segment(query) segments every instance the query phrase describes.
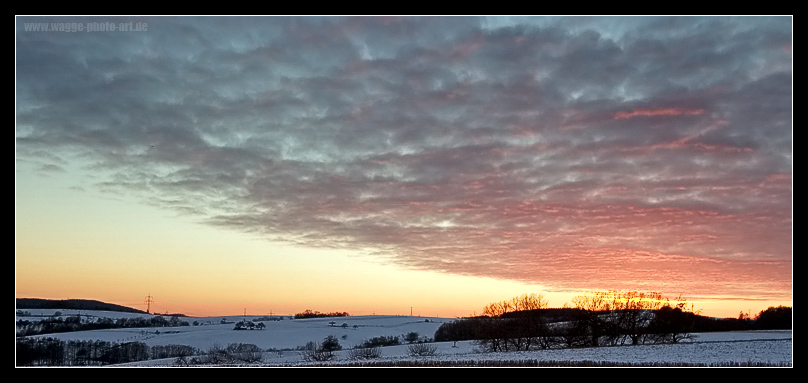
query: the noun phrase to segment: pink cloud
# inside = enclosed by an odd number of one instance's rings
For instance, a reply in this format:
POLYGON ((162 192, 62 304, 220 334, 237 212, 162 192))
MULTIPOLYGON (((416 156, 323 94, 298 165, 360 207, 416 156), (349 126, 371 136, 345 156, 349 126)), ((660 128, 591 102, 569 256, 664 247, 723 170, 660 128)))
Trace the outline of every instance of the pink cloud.
POLYGON ((466 57, 483 47, 484 41, 484 36, 477 34, 475 34, 461 42, 455 47, 453 49, 451 54, 454 59, 461 59, 466 57))
POLYGON ((626 119, 641 116, 660 116, 683 115, 691 116, 704 114, 706 110, 702 108, 698 109, 674 108, 661 108, 654 110, 635 110, 631 112, 619 111, 615 113, 614 119, 626 119))

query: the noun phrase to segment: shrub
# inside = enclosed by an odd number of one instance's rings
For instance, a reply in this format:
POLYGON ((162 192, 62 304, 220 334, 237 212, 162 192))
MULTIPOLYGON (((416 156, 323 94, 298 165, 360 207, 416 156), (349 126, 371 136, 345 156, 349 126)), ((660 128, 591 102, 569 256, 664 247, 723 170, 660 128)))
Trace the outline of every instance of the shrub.
POLYGON ((437 354, 437 347, 434 345, 423 343, 414 343, 407 346, 407 354, 410 356, 433 356, 437 354))
POLYGON ((195 361, 195 359, 193 359, 189 361, 187 357, 183 356, 180 356, 176 358, 174 362, 174 366, 181 366, 179 367, 185 366, 189 366, 191 365, 191 361, 195 361))
POLYGON ((263 350, 256 345, 252 344, 236 343, 232 343, 227 346, 226 350, 232 361, 251 363, 259 362, 263 360, 263 350))
POLYGON ((323 348, 312 341, 310 341, 304 346, 300 356, 307 362, 315 361, 319 362, 332 360, 335 357, 332 351, 323 349, 323 348))
POLYGON ((407 343, 414 343, 418 341, 419 339, 419 333, 417 332, 410 332, 402 336, 407 343))
POLYGON ((210 346, 205 355, 199 359, 199 363, 204 364, 219 364, 226 363, 230 361, 230 357, 228 353, 224 347, 217 343, 215 343, 211 346, 210 346))
POLYGON ((338 351, 342 349, 342 347, 339 343, 338 339, 332 335, 330 335, 324 339, 321 344, 321 348, 324 350, 329 351, 338 351))
POLYGON ((382 353, 380 347, 370 347, 366 348, 364 347, 358 346, 349 350, 348 354, 348 358, 354 360, 363 360, 380 358, 382 353))
POLYGON ((399 337, 395 336, 378 336, 380 337, 375 337, 365 341, 362 343, 361 347, 369 348, 370 347, 375 347, 388 346, 399 345, 400 343, 399 337))

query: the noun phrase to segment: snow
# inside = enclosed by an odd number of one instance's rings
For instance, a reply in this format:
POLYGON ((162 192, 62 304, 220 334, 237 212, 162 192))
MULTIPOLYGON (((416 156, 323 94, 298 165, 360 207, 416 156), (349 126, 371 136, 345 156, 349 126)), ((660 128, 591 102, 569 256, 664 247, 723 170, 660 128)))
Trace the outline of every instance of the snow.
MULTIPOLYGON (((348 349, 374 337, 385 336, 399 336, 416 331, 420 336, 432 338, 440 325, 457 319, 408 316, 366 316, 305 319, 291 319, 287 315, 283 320, 262 322, 268 327, 258 330, 233 330, 235 322, 245 319, 249 321, 257 316, 228 316, 223 317, 180 317, 182 321, 203 323, 197 326, 100 330, 38 335, 63 340, 101 340, 113 342, 143 342, 149 346, 174 344, 191 346, 204 351, 215 345, 224 346, 231 343, 249 343, 269 351, 264 354, 264 365, 282 365, 303 364, 301 356, 295 349, 311 341, 319 343, 328 336, 335 336, 344 350, 336 353, 335 361, 347 361, 348 349), (220 324, 223 318, 232 323, 220 324)), ((382 360, 464 360, 471 361, 504 360, 575 361, 674 363, 703 363, 708 364, 757 362, 793 364, 792 330, 706 333, 694 333, 692 338, 680 344, 625 346, 495 353, 479 351, 472 341, 429 343, 437 347, 437 355, 429 357, 411 357, 407 355, 408 345, 382 347, 382 360)), ((144 314, 91 311, 81 311, 82 320, 94 320, 99 317, 116 318, 148 317, 144 314)), ((131 363, 125 366, 165 366, 174 364, 175 358, 131 363)), ((52 315, 56 310, 26 310, 33 316, 17 316, 17 318, 32 321, 44 318, 36 315, 52 315)), ((76 315, 76 310, 60 310, 63 316, 76 315)))

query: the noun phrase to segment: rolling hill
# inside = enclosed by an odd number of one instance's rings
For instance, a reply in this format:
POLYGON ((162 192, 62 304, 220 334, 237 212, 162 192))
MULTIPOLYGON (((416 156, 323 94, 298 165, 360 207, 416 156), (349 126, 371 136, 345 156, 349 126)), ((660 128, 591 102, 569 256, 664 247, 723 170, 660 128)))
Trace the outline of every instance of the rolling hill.
POLYGON ((73 310, 82 310, 107 311, 133 313, 147 314, 146 312, 128 307, 94 300, 78 299, 56 300, 33 298, 16 298, 16 309, 50 309, 73 310))

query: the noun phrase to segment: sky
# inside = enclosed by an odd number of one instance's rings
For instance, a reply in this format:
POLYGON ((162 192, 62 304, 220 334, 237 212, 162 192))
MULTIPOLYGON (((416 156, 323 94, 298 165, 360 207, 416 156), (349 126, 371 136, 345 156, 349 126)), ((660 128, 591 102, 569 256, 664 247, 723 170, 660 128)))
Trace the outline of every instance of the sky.
POLYGON ((162 17, 140 16, 56 17, 20 16, 16 17, 15 297, 95 299, 151 311, 200 315, 292 313, 306 311, 461 317, 480 313, 485 305, 527 293, 543 294, 552 308, 571 303, 574 296, 608 290, 659 292, 668 297, 681 296, 706 315, 731 316, 792 303, 793 244, 792 16, 466 17, 162 17))

